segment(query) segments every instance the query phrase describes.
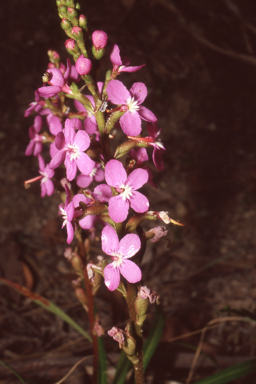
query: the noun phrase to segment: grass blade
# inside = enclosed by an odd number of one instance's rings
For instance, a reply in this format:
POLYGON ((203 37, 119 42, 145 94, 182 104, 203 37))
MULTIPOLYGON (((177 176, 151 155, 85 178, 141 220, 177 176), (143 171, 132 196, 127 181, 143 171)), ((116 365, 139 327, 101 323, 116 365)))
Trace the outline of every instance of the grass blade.
POLYGON ((223 384, 232 382, 233 380, 241 378, 256 371, 256 359, 255 359, 247 361, 236 364, 217 373, 207 378, 201 380, 194 383, 192 384, 223 384))
POLYGON ((34 302, 63 320, 85 337, 88 341, 92 342, 92 340, 89 334, 81 327, 68 315, 60 308, 54 304, 50 301, 39 295, 32 292, 25 287, 13 282, 3 278, 0 278, 0 283, 2 283, 12 288, 21 294, 30 299, 34 302))
POLYGON ((0 361, 0 365, 4 366, 6 368, 14 374, 22 384, 26 384, 26 381, 19 375, 15 369, 14 369, 9 365, 5 363, 1 360, 0 361))

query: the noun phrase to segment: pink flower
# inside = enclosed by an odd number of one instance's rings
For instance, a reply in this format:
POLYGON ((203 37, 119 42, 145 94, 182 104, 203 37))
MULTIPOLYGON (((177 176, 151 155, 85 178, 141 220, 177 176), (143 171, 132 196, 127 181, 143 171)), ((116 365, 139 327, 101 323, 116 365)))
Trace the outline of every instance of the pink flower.
POLYGON ((120 273, 128 282, 133 283, 140 281, 142 276, 140 268, 133 262, 128 259, 135 255, 141 247, 141 243, 139 237, 134 234, 128 234, 122 238, 120 242, 117 235, 115 231, 111 226, 108 225, 103 228, 101 239, 102 239, 102 249, 107 255, 111 256, 113 262, 107 265, 104 270, 104 280, 105 284, 110 291, 114 291, 119 285, 120 281, 120 273))
POLYGON ((42 151, 43 146, 42 145, 42 141, 46 138, 42 135, 38 134, 40 131, 42 127, 42 117, 40 116, 36 116, 34 120, 34 124, 33 126, 29 128, 29 133, 30 141, 26 149, 25 154, 27 156, 31 155, 33 153, 34 156, 38 156, 42 151))
POLYGON ((38 113, 42 110, 42 105, 44 105, 45 101, 40 100, 39 92, 36 89, 35 94, 35 101, 29 104, 29 108, 25 110, 24 117, 26 117, 28 116, 34 111, 38 113))
POLYGON ((152 158, 155 165, 158 170, 163 170, 163 166, 162 155, 165 150, 166 150, 164 146, 160 140, 156 141, 161 132, 161 128, 159 131, 156 124, 154 123, 147 123, 147 129, 150 136, 144 137, 136 137, 128 136, 129 139, 136 141, 140 143, 144 143, 147 146, 153 146, 153 151, 152 158))
POLYGON ((52 68, 47 70, 46 72, 46 76, 48 77, 47 81, 50 86, 49 87, 45 86, 38 89, 39 94, 41 97, 48 98, 55 96, 57 94, 61 91, 69 94, 73 94, 69 86, 69 82, 75 81, 79 81, 79 76, 74 66, 71 66, 70 60, 68 58, 67 63, 67 67, 64 74, 63 74, 61 70, 57 68, 52 68))
POLYGON ((156 116, 149 110, 141 105, 145 99, 147 95, 147 89, 144 83, 134 83, 129 92, 126 87, 118 80, 113 80, 108 83, 107 90, 108 98, 112 103, 117 105, 121 105, 120 111, 121 110, 126 112, 121 116, 120 120, 120 124, 123 131, 126 135, 135 136, 139 135, 141 131, 141 119, 148 121, 157 121, 156 116))
POLYGON ((41 155, 38 155, 39 167, 39 172, 43 177, 41 180, 41 197, 43 197, 46 195, 50 196, 53 194, 54 190, 54 185, 52 181, 50 179, 54 176, 54 172, 53 170, 49 168, 49 164, 45 165, 44 161, 41 155))
POLYGON ((147 211, 149 206, 149 201, 144 195, 136 190, 140 188, 148 181, 148 172, 145 170, 140 168, 136 169, 127 177, 127 174, 121 162, 117 160, 110 160, 105 167, 105 179, 108 185, 114 187, 120 194, 116 196, 111 197, 109 201, 109 214, 112 220, 118 223, 122 222, 127 218, 130 205, 137 213, 142 213, 147 211))
POLYGON ((92 64, 90 60, 86 58, 82 55, 77 59, 75 66, 77 71, 80 75, 85 75, 89 74, 90 70, 91 70, 92 64))
POLYGON ((77 185, 81 188, 87 188, 92 182, 94 179, 96 182, 100 182, 104 180, 104 172, 100 165, 101 164, 98 164, 94 163, 94 167, 90 174, 88 175, 79 175, 76 180, 77 185))
POLYGON ((104 31, 100 30, 95 30, 92 34, 92 40, 94 47, 98 50, 104 48, 106 46, 108 37, 106 33, 104 31))
POLYGON ((67 232, 67 242, 69 245, 72 241, 74 236, 74 226, 73 222, 72 222, 75 216, 75 212, 74 205, 73 201, 71 201, 71 195, 70 191, 68 187, 65 187, 67 197, 66 198, 65 204, 63 204, 59 205, 60 214, 61 214, 63 218, 63 222, 62 227, 66 226, 67 232))
POLYGON ((131 61, 127 58, 126 57, 122 60, 120 56, 120 52, 119 47, 115 44, 110 55, 110 61, 111 61, 113 65, 112 76, 115 77, 121 72, 134 72, 140 69, 145 66, 145 64, 138 66, 129 66, 130 62, 131 61))
POLYGON ((90 174, 94 166, 94 162, 90 158, 84 151, 87 150, 90 144, 90 139, 88 135, 85 131, 79 130, 75 133, 75 126, 76 122, 72 120, 66 119, 65 126, 64 130, 58 133, 55 140, 55 145, 58 151, 52 159, 50 163, 50 168, 57 168, 63 161, 66 168, 67 174, 67 178, 70 182, 76 177, 77 167, 80 171, 80 172, 86 175, 90 174))

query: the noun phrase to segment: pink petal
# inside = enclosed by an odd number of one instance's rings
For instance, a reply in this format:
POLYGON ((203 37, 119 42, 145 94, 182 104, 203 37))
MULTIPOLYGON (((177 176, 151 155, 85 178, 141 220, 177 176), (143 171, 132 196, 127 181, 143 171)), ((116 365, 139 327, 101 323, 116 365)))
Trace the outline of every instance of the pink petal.
POLYGON ((69 245, 72 241, 74 236, 74 229, 72 223, 68 222, 67 222, 66 226, 67 230, 67 242, 69 245))
MULTIPOLYGON (((53 86, 57 86, 61 88, 63 87, 64 83, 64 79, 63 75, 59 69, 57 68, 51 68, 53 69, 49 69, 46 71, 52 75, 52 76, 50 80, 51 85, 53 86)), ((39 93, 40 95, 40 92, 39 93)))
POLYGON ((127 174, 121 162, 117 160, 111 160, 106 164, 105 169, 105 179, 108 185, 115 187, 119 187, 124 184, 127 178, 127 174))
POLYGON ((91 203, 92 199, 89 198, 82 194, 76 194, 73 198, 72 200, 74 204, 75 209, 76 208, 80 207, 79 206, 80 201, 84 202, 86 205, 90 203, 91 203))
POLYGON ((148 173, 145 169, 139 168, 131 172, 131 173, 128 177, 126 183, 126 185, 128 185, 132 187, 132 189, 136 190, 142 187, 148 180, 148 173))
POLYGON ((83 125, 81 120, 77 118, 73 118, 72 121, 72 122, 74 126, 75 130, 81 130, 83 129, 83 125))
POLYGON ((138 112, 140 116, 143 120, 153 122, 157 121, 157 118, 150 110, 143 106, 140 106, 140 108, 138 112))
POLYGON ((120 268, 120 272, 127 281, 131 283, 135 283, 141 280, 142 276, 142 274, 140 268, 133 262, 129 260, 124 260, 124 261, 121 267, 120 268))
POLYGON ((115 254, 117 250, 119 245, 119 240, 116 232, 113 227, 109 226, 111 225, 107 225, 103 228, 101 236, 102 245, 102 249, 106 254, 111 256, 114 252, 115 254))
POLYGON ((156 124, 154 123, 147 123, 147 129, 149 136, 150 136, 154 139, 159 136, 159 135, 161 131, 161 128, 158 132, 158 128, 156 124))
POLYGON ((97 220, 97 215, 88 215, 84 217, 84 218, 79 221, 79 225, 84 229, 88 229, 88 230, 95 226, 95 224, 97 220))
POLYGON ((75 121, 72 120, 74 119, 66 119, 65 124, 64 132, 65 140, 66 144, 70 144, 73 145, 76 133, 75 132, 75 121))
POLYGON ((53 194, 54 190, 54 185, 52 181, 48 179, 46 182, 45 182, 41 184, 45 185, 47 195, 50 196, 53 194))
POLYGON ((70 160, 70 156, 67 155, 65 159, 64 164, 66 168, 66 172, 67 178, 70 182, 71 181, 76 177, 77 169, 77 165, 75 160, 70 160))
POLYGON ((127 234, 121 239, 119 244, 118 253, 119 254, 123 255, 124 260, 133 256, 138 252, 141 247, 141 244, 139 236, 135 234, 127 234))
POLYGON ((122 61, 120 55, 120 51, 119 47, 115 44, 110 55, 110 60, 112 63, 112 64, 120 66, 122 65, 122 61))
POLYGON ((85 151, 90 145, 90 140, 89 136, 85 131, 81 130, 77 131, 77 132, 73 143, 78 147, 81 152, 85 151))
POLYGON ((113 291, 117 289, 119 285, 120 281, 120 274, 119 269, 117 269, 113 268, 112 263, 111 263, 105 267, 104 272, 104 280, 105 284, 110 291, 113 291))
POLYGON ((47 192, 45 183, 41 183, 40 187, 41 185, 41 197, 43 198, 46 194, 47 192))
POLYGON ((74 203, 71 201, 67 206, 65 210, 66 210, 67 217, 67 221, 71 222, 74 216, 74 203))
POLYGON ((118 195, 120 196, 115 196, 109 199, 109 215, 112 220, 117 223, 123 222, 127 218, 129 210, 129 201, 125 200, 123 200, 122 196, 118 195))
POLYGON ((54 142, 50 144, 50 155, 52 159, 56 154, 57 154, 58 150, 56 147, 55 142, 54 142))
POLYGON ((149 208, 149 202, 147 198, 144 195, 137 191, 134 191, 129 201, 130 201, 131 208, 135 211, 139 213, 143 213, 147 211, 149 208))
POLYGON ((130 96, 130 93, 120 80, 113 80, 108 83, 107 88, 108 99, 114 104, 118 104, 116 105, 122 104, 126 104, 128 98, 129 100, 130 96))
POLYGON ((93 180, 93 178, 92 177, 88 175, 89 176, 83 175, 79 175, 76 180, 77 185, 81 188, 86 188, 90 185, 93 180))
POLYGON ((105 184, 100 184, 94 189, 93 196, 95 199, 103 203, 104 202, 109 202, 109 200, 112 196, 112 192, 110 186, 109 186, 105 184))
POLYGON ((45 98, 49 98, 54 96, 61 91, 61 87, 57 86, 43 86, 45 87, 38 88, 38 91, 40 96, 45 98))
POLYGON ((127 136, 136 136, 140 134, 142 129, 141 126, 141 119, 139 113, 136 111, 132 112, 128 111, 121 116, 120 120, 120 124, 123 131, 127 136))
POLYGON ((54 169, 60 166, 60 164, 64 161, 66 154, 67 153, 63 150, 61 150, 56 153, 56 154, 52 159, 49 165, 49 167, 54 169))
MULTIPOLYGON (((76 163, 78 168, 82 174, 89 175, 92 171, 94 167, 94 162, 88 155, 83 152, 79 155, 81 156, 75 160, 76 163)), ((78 132, 82 132, 86 133, 84 131, 80 131, 78 132)))
POLYGON ((38 155, 38 157, 39 167, 40 171, 44 171, 45 169, 45 163, 41 155, 38 155))
POLYGON ((130 90, 130 93, 133 98, 134 96, 135 101, 139 102, 138 103, 138 104, 142 104, 145 99, 147 95, 147 88, 144 83, 139 82, 135 82, 137 83, 134 83, 130 90))
POLYGON ((139 66, 135 66, 123 67, 122 69, 122 66, 119 70, 119 72, 133 72, 137 71, 146 65, 144 64, 139 66))
POLYGON ((48 178, 52 178, 54 176, 54 172, 53 169, 49 168, 49 164, 47 164, 44 170, 44 171, 48 177, 48 178))
POLYGON ((74 104, 77 110, 81 112, 86 112, 87 114, 87 112, 86 108, 82 105, 82 103, 76 100, 74 100, 74 104))
POLYGON ((96 132, 97 128, 97 124, 95 116, 92 115, 92 116, 85 119, 84 123, 84 127, 85 131, 89 134, 94 134, 96 132))
POLYGON ((42 123, 43 121, 41 116, 37 115, 34 120, 34 128, 36 133, 37 133, 41 130, 42 126, 42 123))
POLYGON ((34 156, 37 156, 42 152, 43 146, 41 142, 35 142, 34 151, 34 156))
POLYGON ((104 173, 103 169, 99 168, 101 169, 98 169, 96 173, 94 179, 95 177, 95 181, 100 182, 104 180, 104 173))
POLYGON ((64 148, 65 144, 65 139, 63 131, 62 131, 58 133, 55 139, 55 145, 58 150, 62 150, 64 148))
POLYGON ((25 155, 27 156, 32 155, 34 148, 35 143, 34 140, 30 140, 30 141, 25 151, 25 155))
POLYGON ((49 119, 48 123, 50 132, 54 135, 56 136, 58 133, 62 131, 62 126, 61 122, 59 118, 55 116, 53 116, 49 119))

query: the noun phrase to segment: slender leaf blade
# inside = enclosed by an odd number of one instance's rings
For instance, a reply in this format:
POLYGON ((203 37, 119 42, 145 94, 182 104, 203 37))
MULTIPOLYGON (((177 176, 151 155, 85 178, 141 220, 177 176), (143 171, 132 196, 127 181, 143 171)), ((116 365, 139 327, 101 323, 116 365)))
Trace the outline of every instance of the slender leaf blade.
POLYGON ((164 326, 164 316, 162 311, 160 307, 158 305, 157 307, 154 319, 152 326, 151 331, 144 345, 144 371, 145 371, 157 347, 160 341, 163 332, 164 326))
POLYGON ((0 365, 4 366, 6 368, 14 374, 22 384, 26 384, 26 381, 20 376, 16 370, 9 365, 4 362, 1 359, 0 361, 0 365))
POLYGON ((132 364, 128 359, 124 351, 122 351, 119 358, 116 368, 116 373, 112 384, 124 384, 126 380, 126 376, 129 370, 130 369, 132 368, 132 364))
POLYGON ((247 361, 236 364, 221 371, 207 378, 198 381, 192 384, 223 384, 232 382, 233 380, 241 378, 256 371, 256 359, 252 359, 252 360, 247 361))
POLYGON ((2 283, 12 288, 24 296, 29 298, 34 302, 63 320, 85 337, 88 341, 92 342, 92 340, 90 336, 87 332, 68 315, 60 308, 54 304, 50 301, 39 295, 34 293, 26 288, 18 284, 3 278, 0 278, 0 283, 2 283))
POLYGON ((99 355, 98 374, 98 384, 107 384, 107 360, 106 353, 102 337, 98 337, 98 349, 99 355))

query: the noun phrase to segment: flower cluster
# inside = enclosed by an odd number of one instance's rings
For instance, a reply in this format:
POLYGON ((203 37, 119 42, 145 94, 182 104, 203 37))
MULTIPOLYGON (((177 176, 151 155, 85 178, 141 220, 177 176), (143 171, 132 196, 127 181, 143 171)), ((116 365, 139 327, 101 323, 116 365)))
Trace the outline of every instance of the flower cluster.
MULTIPOLYGON (((38 158, 40 175, 33 180, 41 179, 41 196, 51 195, 56 191, 60 191, 65 197, 59 207, 59 212, 63 219, 62 227, 66 227, 68 244, 72 243, 76 231, 87 230, 87 235, 92 237, 98 227, 101 232, 102 251, 113 260, 101 270, 104 275, 105 284, 111 291, 117 289, 123 279, 131 283, 140 282, 142 275, 138 265, 139 259, 136 255, 141 251, 141 238, 133 232, 144 219, 156 220, 159 215, 153 211, 149 211, 150 204, 146 196, 138 190, 148 183, 154 185, 153 176, 146 163, 149 159, 147 149, 153 147, 152 156, 156 168, 163 170, 162 154, 165 149, 163 145, 158 139, 160 132, 157 127, 157 116, 143 105, 147 96, 147 86, 143 83, 137 82, 128 90, 122 82, 115 78, 124 72, 134 72, 140 70, 145 65, 131 66, 129 58, 121 57, 119 47, 114 44, 110 56, 110 68, 106 73, 104 82, 98 82, 92 69, 93 60, 99 60, 104 55, 108 37, 104 31, 93 31, 91 52, 87 52, 83 39, 83 30, 86 30, 86 18, 81 14, 77 20, 69 8, 61 7, 59 13, 62 20, 61 24, 69 38, 65 44, 67 51, 74 57, 74 66, 68 58, 66 65, 60 62, 60 55, 54 51, 48 51, 50 62, 43 78, 44 85, 35 91, 35 100, 25 112, 25 116, 36 113, 33 124, 29 129, 30 141, 25 152, 27 156, 32 155, 38 158), (111 139, 115 139, 115 134, 123 142, 111 150, 111 139), (142 129, 145 120, 149 136, 141 137, 142 129), (50 161, 46 165, 43 158, 48 147, 50 161), (91 94, 83 93, 82 80, 91 94)), ((168 232, 163 230, 160 235, 153 231, 143 237, 147 240, 157 241, 168 232)))

